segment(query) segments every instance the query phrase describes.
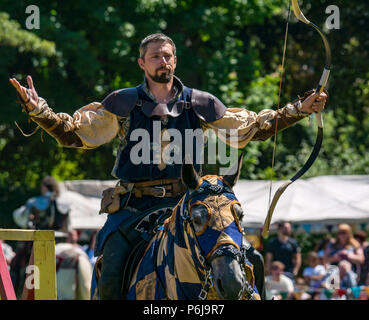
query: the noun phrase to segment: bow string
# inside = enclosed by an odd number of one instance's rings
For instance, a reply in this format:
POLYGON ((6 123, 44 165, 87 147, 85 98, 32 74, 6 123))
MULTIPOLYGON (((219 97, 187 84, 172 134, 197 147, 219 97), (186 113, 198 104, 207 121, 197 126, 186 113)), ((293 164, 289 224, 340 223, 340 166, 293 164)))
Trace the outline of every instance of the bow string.
MULTIPOLYGON (((316 159, 320 151, 323 139, 323 120, 321 112, 316 113, 317 127, 317 137, 312 151, 309 157, 303 166, 294 176, 279 187, 275 193, 273 198, 269 205, 269 207, 262 232, 262 236, 265 238, 268 236, 271 219, 277 203, 279 199, 288 186, 290 185, 308 171, 316 159)), ((315 90, 315 92, 321 93, 327 84, 330 73, 331 63, 331 51, 329 43, 326 37, 320 28, 306 18, 299 7, 298 0, 291 0, 293 11, 297 19, 302 22, 315 29, 319 34, 323 41, 325 52, 325 65, 319 82, 315 90)), ((281 91, 281 87, 284 65, 284 58, 287 39, 288 27, 288 22, 287 20, 286 32, 282 64, 282 72, 280 86, 281 91)), ((273 163, 274 161, 275 147, 276 143, 274 143, 273 158, 273 163)), ((279 101, 280 99, 280 92, 279 94, 279 101)), ((276 138, 276 132, 275 133, 275 140, 276 138)), ((290 6, 289 8, 289 14, 290 12, 290 6)), ((271 187, 270 192, 271 194, 271 187)))

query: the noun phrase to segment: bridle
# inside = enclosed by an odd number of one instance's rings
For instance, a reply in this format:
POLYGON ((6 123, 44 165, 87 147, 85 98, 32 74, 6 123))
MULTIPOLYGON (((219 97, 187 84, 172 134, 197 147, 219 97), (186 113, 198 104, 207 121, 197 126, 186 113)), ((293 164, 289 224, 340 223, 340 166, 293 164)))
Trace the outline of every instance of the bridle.
MULTIPOLYGON (((204 300, 207 298, 209 291, 213 286, 213 272, 211 262, 216 258, 222 256, 228 256, 237 261, 240 265, 241 269, 245 275, 245 280, 243 284, 241 297, 245 293, 248 300, 254 300, 254 290, 248 282, 246 276, 245 265, 248 261, 246 256, 246 252, 250 245, 245 240, 244 234, 243 233, 241 246, 238 250, 238 246, 227 243, 227 246, 221 245, 213 251, 210 257, 206 258, 202 248, 199 243, 193 223, 192 217, 189 212, 188 205, 191 200, 190 196, 186 201, 184 196, 180 207, 180 210, 183 221, 183 229, 187 231, 186 225, 189 225, 192 235, 189 235, 193 238, 197 249, 197 253, 193 246, 189 246, 192 252, 192 256, 198 258, 194 262, 198 274, 200 278, 204 278, 204 284, 198 296, 199 300, 204 300)), ((228 192, 234 193, 230 188, 226 187, 228 192)), ((216 192, 220 194, 222 192, 216 192)))

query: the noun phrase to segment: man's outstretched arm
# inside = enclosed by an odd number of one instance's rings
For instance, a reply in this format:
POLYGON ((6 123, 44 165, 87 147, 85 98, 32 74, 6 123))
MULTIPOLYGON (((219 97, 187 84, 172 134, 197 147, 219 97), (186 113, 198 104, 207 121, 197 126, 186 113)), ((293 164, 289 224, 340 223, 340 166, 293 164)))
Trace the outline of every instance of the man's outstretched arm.
POLYGON ((65 113, 56 113, 49 107, 44 99, 38 96, 33 84, 32 78, 28 75, 27 80, 29 89, 24 87, 14 78, 8 79, 15 88, 24 110, 30 117, 37 124, 49 134, 56 139, 59 144, 66 147, 74 147, 86 149, 92 149, 110 141, 115 137, 119 130, 119 125, 117 117, 106 110, 101 103, 95 102, 89 104, 79 109, 71 116, 65 113))
POLYGON ((293 103, 289 103, 284 107, 278 110, 265 109, 257 113, 241 108, 228 108, 222 118, 213 122, 203 124, 204 129, 213 129, 220 139, 235 148, 243 148, 251 141, 264 141, 275 134, 276 131, 279 132, 310 115, 312 112, 321 112, 324 108, 327 96, 325 92, 318 94, 311 94, 304 98, 293 103), (234 134, 230 135, 232 129, 237 130, 236 137, 234 134), (275 125, 278 125, 277 130, 275 125))

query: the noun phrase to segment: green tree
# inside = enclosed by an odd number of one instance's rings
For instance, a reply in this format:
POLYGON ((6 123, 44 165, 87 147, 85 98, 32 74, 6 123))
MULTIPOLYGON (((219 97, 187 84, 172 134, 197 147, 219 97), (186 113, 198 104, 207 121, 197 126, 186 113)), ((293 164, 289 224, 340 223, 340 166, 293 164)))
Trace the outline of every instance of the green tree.
MULTIPOLYGON (((136 62, 140 40, 148 34, 161 31, 171 36, 177 45, 178 61, 177 74, 186 85, 208 91, 217 96, 229 107, 244 107, 257 112, 265 108, 276 108, 278 100, 279 75, 288 1, 274 0, 219 0, 211 1, 153 0, 109 1, 105 0, 57 1, 40 0, 31 2, 40 8, 40 30, 25 30, 27 1, 2 0, 0 6, 0 94, 2 101, 0 112, 0 204, 3 209, 0 224, 10 223, 8 218, 12 210, 38 191, 38 184, 44 175, 53 173, 59 180, 72 179, 109 179, 117 141, 89 151, 62 148, 47 134, 41 144, 38 133, 30 138, 23 137, 14 125, 15 119, 25 132, 31 132, 35 127, 20 110, 14 91, 8 81, 8 77, 15 77, 24 83, 26 74, 31 74, 38 92, 56 112, 72 113, 77 109, 93 101, 100 101, 113 90, 136 85, 142 81, 143 75, 136 62)), ((369 128, 368 110, 369 82, 367 68, 369 40, 364 26, 369 4, 355 0, 348 3, 339 0, 336 4, 341 10, 342 29, 338 30, 326 30, 333 52, 333 69, 328 88, 331 96, 324 117, 325 126, 324 141, 320 155, 305 177, 328 174, 368 174, 369 160, 367 139, 369 128)), ((246 155, 241 177, 248 179, 290 178, 305 162, 315 141, 316 125, 313 119, 302 121, 278 135, 275 174, 271 170, 273 138, 265 142, 250 143, 246 148, 246 155)), ((313 30, 295 19, 292 14, 289 29, 285 74, 281 99, 281 106, 314 87, 319 79, 324 62, 324 51, 320 37, 313 30)), ((324 0, 304 2, 301 6, 305 15, 322 28, 326 18, 325 9, 329 4, 324 0)))

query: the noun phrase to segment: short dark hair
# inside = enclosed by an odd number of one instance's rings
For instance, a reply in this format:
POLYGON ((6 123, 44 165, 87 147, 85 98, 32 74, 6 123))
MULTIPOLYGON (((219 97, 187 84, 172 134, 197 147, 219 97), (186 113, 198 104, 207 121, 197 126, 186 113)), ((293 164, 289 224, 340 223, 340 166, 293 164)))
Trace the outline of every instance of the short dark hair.
POLYGON ((156 34, 151 34, 144 38, 141 42, 139 49, 140 58, 144 59, 144 57, 146 53, 148 44, 152 42, 162 42, 167 43, 171 45, 173 49, 173 53, 175 57, 176 53, 176 47, 172 39, 164 34, 162 33, 154 33, 156 34))
POLYGON ((54 177, 50 176, 45 176, 42 181, 42 185, 46 187, 48 191, 54 193, 56 197, 58 197, 60 193, 60 191, 59 186, 57 181, 54 177))
POLYGON ((308 260, 309 258, 312 259, 318 259, 319 257, 317 253, 318 252, 313 251, 309 251, 311 252, 308 252, 307 256, 308 260))
POLYGON ((275 269, 277 268, 283 271, 285 268, 285 267, 284 263, 283 263, 279 261, 273 261, 271 264, 271 269, 275 269))
POLYGON ((287 221, 282 221, 278 222, 277 226, 278 230, 284 227, 285 224, 287 223, 291 225, 291 222, 287 221))
POLYGON ((361 242, 361 243, 365 242, 365 241, 367 237, 367 235, 365 231, 362 231, 361 230, 357 231, 354 235, 354 239, 355 238, 361 242))

